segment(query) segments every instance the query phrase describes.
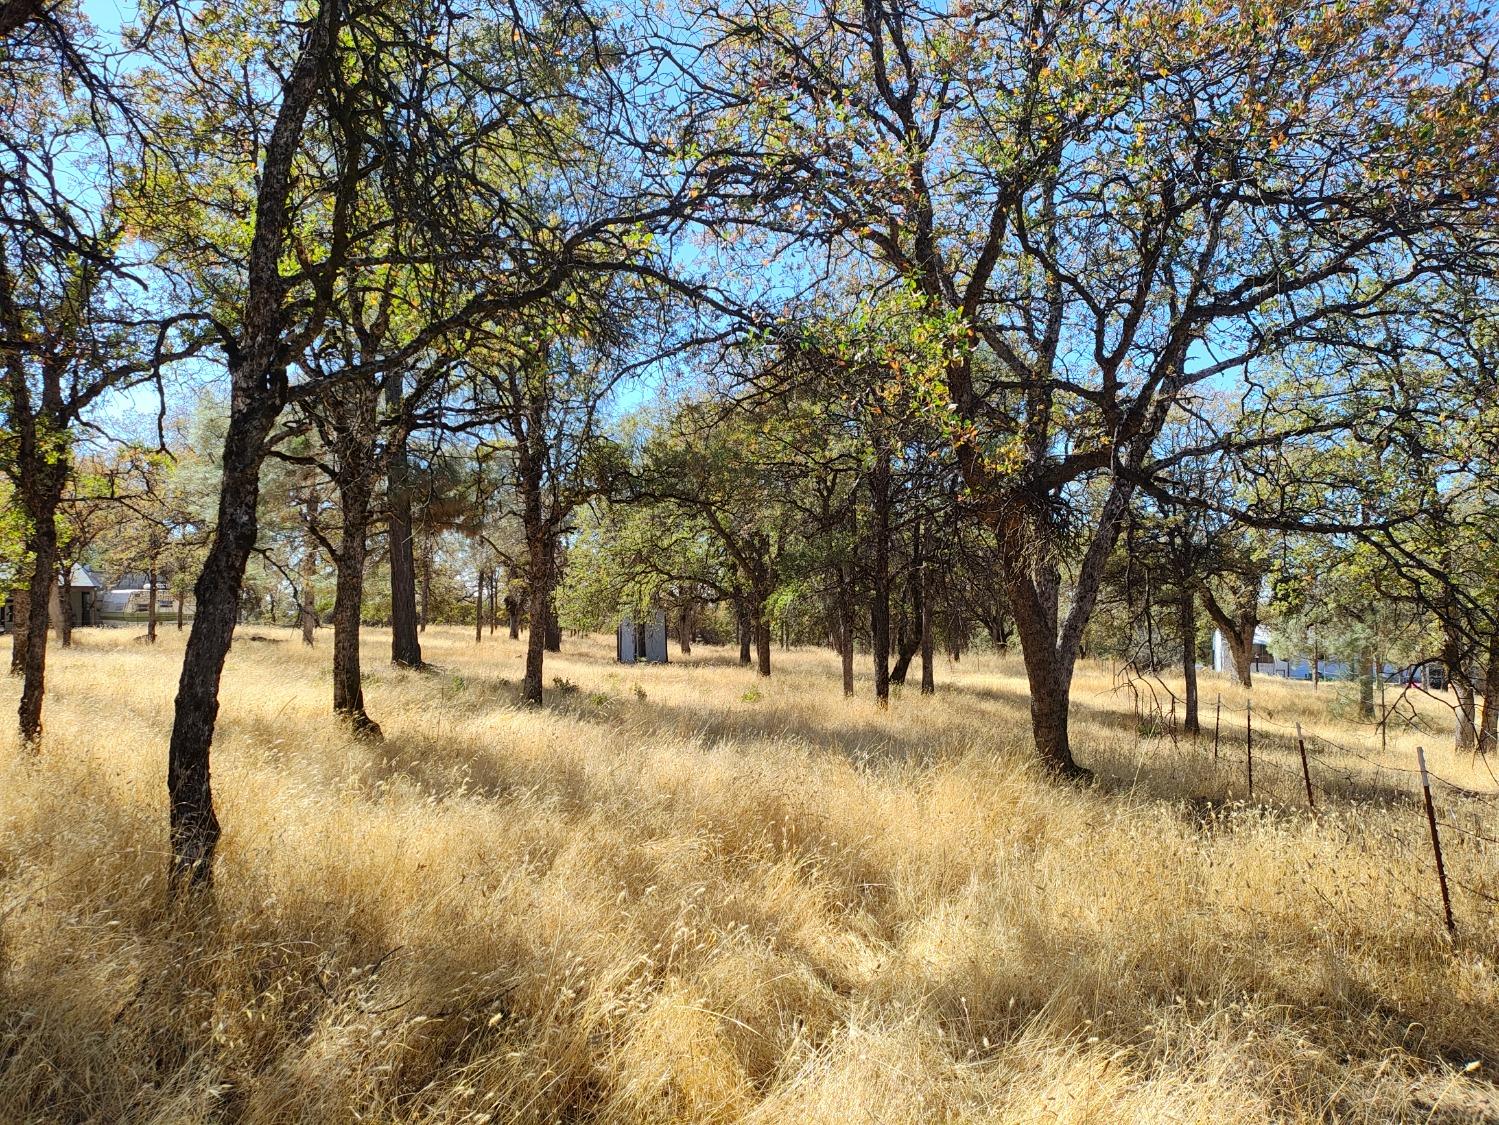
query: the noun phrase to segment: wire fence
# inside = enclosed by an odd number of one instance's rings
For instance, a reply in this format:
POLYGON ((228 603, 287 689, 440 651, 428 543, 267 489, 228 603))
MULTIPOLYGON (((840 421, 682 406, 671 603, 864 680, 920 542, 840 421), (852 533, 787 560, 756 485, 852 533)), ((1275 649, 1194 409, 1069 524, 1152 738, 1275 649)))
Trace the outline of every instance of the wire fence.
POLYGON ((1411 767, 1394 764, 1387 743, 1383 757, 1255 710, 1252 696, 1243 706, 1215 695, 1198 730, 1189 734, 1177 719, 1179 698, 1159 677, 1116 679, 1116 689, 1127 687, 1133 696, 1136 736, 1168 741, 1179 752, 1204 756, 1231 791, 1242 777, 1242 796, 1248 803, 1293 808, 1300 803, 1313 818, 1352 802, 1379 802, 1397 812, 1409 807, 1411 835, 1382 833, 1412 857, 1409 872, 1425 866, 1433 878, 1423 891, 1393 870, 1386 872, 1390 881, 1456 936, 1459 916, 1499 906, 1499 778, 1486 760, 1475 754, 1495 783, 1493 789, 1477 788, 1438 773, 1428 763, 1424 747, 1417 746, 1411 767), (1448 869, 1448 852, 1459 851, 1466 869, 1461 877, 1448 869), (1415 850, 1427 851, 1424 862, 1416 862, 1415 850))

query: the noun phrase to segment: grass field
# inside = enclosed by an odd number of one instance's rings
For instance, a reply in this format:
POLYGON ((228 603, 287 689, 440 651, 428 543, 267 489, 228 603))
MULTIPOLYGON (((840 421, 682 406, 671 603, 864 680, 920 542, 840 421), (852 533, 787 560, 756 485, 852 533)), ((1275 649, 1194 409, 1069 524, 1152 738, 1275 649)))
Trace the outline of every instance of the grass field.
MULTIPOLYGON (((1075 690, 1074 748, 1099 779, 1091 788, 1057 788, 1028 766, 1024 682, 1017 660, 976 656, 938 667, 938 695, 902 694, 888 713, 840 695, 836 657, 824 651, 779 652, 768 683, 712 648, 664 667, 617 667, 611 638, 571 639, 546 672, 566 682, 540 711, 516 708, 522 646, 453 629, 426 633, 427 675, 391 670, 385 634, 367 636, 368 706, 389 737, 382 746, 352 741, 328 718, 330 636, 308 652, 285 630, 242 628, 226 676, 214 772, 223 836, 214 909, 175 913, 165 906, 165 749, 182 641, 169 625, 155 649, 120 631, 79 630, 77 646, 50 655, 45 750, 34 760, 0 740, 0 1120, 121 1122, 998 1122, 1499 1121, 1499 905, 1499 847, 1454 830, 1446 841, 1459 933, 1445 937, 1424 816, 1404 769, 1424 739, 1437 772, 1482 795, 1497 789, 1484 764, 1452 754, 1438 706, 1423 703, 1434 732, 1379 739, 1336 717, 1335 690, 1277 683, 1256 687, 1256 804, 1246 804, 1241 711, 1226 710, 1219 763, 1210 742, 1136 735, 1132 701, 1099 665, 1083 668, 1075 690), (1319 815, 1311 818, 1287 724, 1296 721, 1363 756, 1318 755, 1319 815)), ((1480 835, 1499 836, 1499 802, 1441 791, 1443 816, 1480 835)), ((1215 693, 1237 708, 1244 693, 1208 677, 1204 715, 1211 729, 1215 693)), ((2 701, 9 716, 20 686, 7 680, 2 701)))

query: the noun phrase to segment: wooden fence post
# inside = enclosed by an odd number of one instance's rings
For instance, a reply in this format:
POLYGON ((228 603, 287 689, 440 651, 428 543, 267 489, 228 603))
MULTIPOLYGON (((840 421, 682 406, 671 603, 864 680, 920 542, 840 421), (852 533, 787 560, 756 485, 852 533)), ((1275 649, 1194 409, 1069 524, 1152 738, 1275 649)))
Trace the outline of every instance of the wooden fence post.
POLYGON ((1252 697, 1246 701, 1246 762, 1248 799, 1252 802, 1254 793, 1253 788, 1252 728, 1252 697))
POLYGON ((1309 809, 1315 812, 1315 807, 1312 784, 1310 780, 1309 767, 1301 725, 1298 721, 1296 725, 1297 740, 1309 809))
POLYGON ((1434 852, 1437 874, 1447 930, 1450 936, 1455 936, 1455 924, 1441 848, 1438 828, 1423 747, 1417 746, 1417 757, 1423 791, 1424 803, 1434 852))

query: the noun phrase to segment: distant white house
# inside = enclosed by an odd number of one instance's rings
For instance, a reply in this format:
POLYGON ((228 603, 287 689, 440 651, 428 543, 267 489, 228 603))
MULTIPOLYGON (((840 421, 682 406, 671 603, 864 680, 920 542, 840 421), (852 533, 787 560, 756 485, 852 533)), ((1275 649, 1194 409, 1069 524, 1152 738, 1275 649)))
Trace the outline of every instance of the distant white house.
MULTIPOLYGON (((91 626, 99 624, 100 599, 104 591, 103 583, 95 573, 82 566, 74 566, 70 572, 67 590, 73 626, 91 626)), ((0 632, 10 633, 15 619, 15 595, 8 595, 0 609, 0 632)), ((62 584, 59 580, 57 595, 52 604, 52 613, 57 613, 61 605, 62 584)))
MULTIPOLYGON (((1271 637, 1269 629, 1259 625, 1255 630, 1250 670, 1252 675, 1276 676, 1293 680, 1310 681, 1314 679, 1314 670, 1310 657, 1299 657, 1289 660, 1274 656, 1269 648, 1271 637)), ((1438 670, 1431 666, 1422 666, 1414 670, 1385 663, 1382 670, 1385 680, 1402 682, 1414 672, 1417 681, 1433 687, 1443 686, 1438 670)), ((1220 630, 1215 629, 1212 638, 1212 669, 1216 672, 1232 674, 1234 670, 1231 649, 1220 630)), ((1344 680, 1353 678, 1355 672, 1346 661, 1318 659, 1315 679, 1344 680)))
MULTIPOLYGON (((1291 678, 1310 678, 1310 669, 1306 677, 1299 677, 1292 674, 1292 666, 1288 661, 1276 659, 1270 652, 1268 647, 1270 636, 1268 629, 1261 626, 1255 628, 1251 664, 1251 673, 1257 675, 1276 675, 1291 678)), ((1215 672, 1233 673, 1234 668, 1232 653, 1229 645, 1221 630, 1215 629, 1212 638, 1212 667, 1215 672)))

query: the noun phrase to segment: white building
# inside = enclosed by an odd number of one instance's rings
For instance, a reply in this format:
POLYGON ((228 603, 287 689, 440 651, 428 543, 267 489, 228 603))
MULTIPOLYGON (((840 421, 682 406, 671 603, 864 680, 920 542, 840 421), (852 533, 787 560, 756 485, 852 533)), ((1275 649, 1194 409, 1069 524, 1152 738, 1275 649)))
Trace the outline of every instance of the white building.
MULTIPOLYGON (((1275 657, 1268 648, 1271 638, 1270 630, 1263 626, 1256 626, 1250 669, 1252 675, 1276 676, 1293 680, 1310 681, 1314 679, 1312 661, 1308 656, 1288 660, 1275 657)), ((1385 680, 1403 682, 1414 673, 1418 681, 1433 687, 1441 687, 1443 682, 1433 666, 1422 666, 1414 669, 1399 667, 1386 663, 1382 669, 1385 680)), ((1234 665, 1231 649, 1221 632, 1215 628, 1212 639, 1212 670, 1233 675, 1234 665)), ((1315 678, 1330 680, 1352 679, 1355 672, 1345 660, 1318 659, 1315 678)))
MULTIPOLYGON (((70 570, 67 591, 72 623, 75 627, 99 625, 100 598, 103 592, 103 583, 87 567, 75 566, 70 570)), ((15 618, 15 594, 7 596, 0 610, 0 632, 8 633, 12 631, 15 618)), ((51 605, 53 620, 60 609, 62 598, 62 584, 59 580, 51 605)))

